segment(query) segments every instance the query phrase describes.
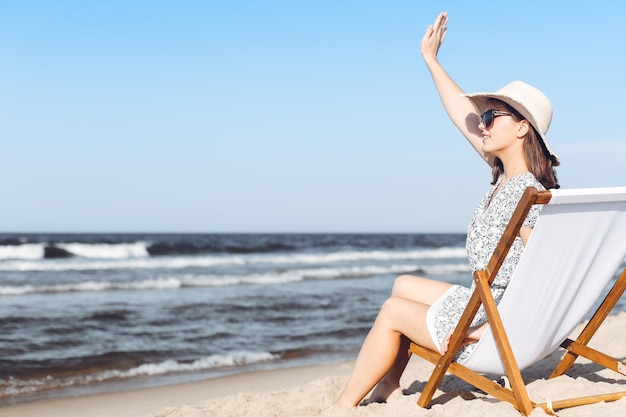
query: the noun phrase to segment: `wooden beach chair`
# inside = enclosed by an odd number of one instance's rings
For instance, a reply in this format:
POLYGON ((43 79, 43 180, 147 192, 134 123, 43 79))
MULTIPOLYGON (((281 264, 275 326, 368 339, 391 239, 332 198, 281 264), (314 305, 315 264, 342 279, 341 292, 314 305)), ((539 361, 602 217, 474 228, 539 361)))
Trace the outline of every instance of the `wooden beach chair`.
POLYGON ((541 407, 551 414, 554 410, 596 402, 616 400, 626 395, 626 391, 597 396, 554 401, 539 404, 531 402, 520 371, 540 360, 561 346, 567 352, 550 377, 556 377, 566 372, 579 355, 605 367, 626 375, 626 364, 587 346, 588 342, 618 301, 626 288, 626 268, 620 275, 575 342, 567 338, 588 315, 615 277, 626 257, 626 187, 540 191, 530 187, 526 190, 485 270, 476 271, 473 276, 476 288, 460 321, 451 338, 448 352, 444 355, 412 343, 410 351, 433 363, 435 367, 418 400, 418 406, 427 407, 447 371, 498 399, 509 402, 524 415, 529 415, 535 407, 541 407), (525 218, 533 204, 545 204, 508 287, 500 303, 496 305, 489 288, 525 218), (462 366, 452 360, 481 304, 485 307, 490 325, 470 356, 462 366), (505 388, 482 374, 508 376, 511 388, 505 388))

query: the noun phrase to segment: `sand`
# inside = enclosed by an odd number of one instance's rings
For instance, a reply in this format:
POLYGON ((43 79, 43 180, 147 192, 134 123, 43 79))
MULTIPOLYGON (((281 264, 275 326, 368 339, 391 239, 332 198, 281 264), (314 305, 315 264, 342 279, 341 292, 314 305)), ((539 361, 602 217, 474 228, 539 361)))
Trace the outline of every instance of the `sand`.
MULTIPOLYGON (((500 402, 448 374, 427 410, 416 405, 417 398, 432 369, 432 365, 418 357, 413 357, 401 381, 405 396, 385 404, 371 404, 348 410, 335 409, 330 406, 342 388, 351 370, 352 363, 339 363, 250 373, 190 383, 117 393, 49 400, 0 408, 0 416, 23 417, 92 417, 214 417, 299 417, 320 416, 325 417, 374 416, 378 417, 419 416, 437 417, 452 416, 520 416, 510 403, 500 402)), ((626 377, 579 358, 568 374, 551 380, 546 379, 562 356, 562 349, 522 372, 532 401, 538 402, 553 401, 574 396, 586 396, 618 391, 626 391, 626 377)), ((589 345, 621 360, 626 357, 626 311, 609 317, 589 345)), ((558 411, 558 415, 564 417, 605 416, 626 416, 626 397, 617 401, 582 406, 558 411)), ((535 417, 548 415, 541 409, 535 409, 531 415, 535 417)))

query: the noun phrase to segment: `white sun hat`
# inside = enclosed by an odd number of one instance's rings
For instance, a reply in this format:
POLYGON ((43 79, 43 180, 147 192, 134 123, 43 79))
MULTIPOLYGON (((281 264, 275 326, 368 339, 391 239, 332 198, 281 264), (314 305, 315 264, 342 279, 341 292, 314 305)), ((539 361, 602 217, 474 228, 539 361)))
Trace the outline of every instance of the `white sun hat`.
POLYGON ((495 92, 483 92, 467 94, 462 95, 472 99, 479 107, 483 108, 487 99, 497 99, 509 105, 522 115, 532 125, 539 135, 547 151, 553 158, 554 165, 557 166, 561 163, 558 156, 553 152, 547 142, 546 135, 552 119, 553 112, 551 103, 547 96, 535 87, 521 81, 513 81, 495 92))

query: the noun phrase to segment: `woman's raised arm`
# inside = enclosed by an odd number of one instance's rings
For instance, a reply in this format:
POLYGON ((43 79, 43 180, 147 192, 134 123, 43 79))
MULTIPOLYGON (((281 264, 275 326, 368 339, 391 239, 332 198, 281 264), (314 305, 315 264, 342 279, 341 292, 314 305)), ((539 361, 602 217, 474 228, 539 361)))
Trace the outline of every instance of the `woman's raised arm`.
POLYGON ((478 126, 480 117, 479 111, 471 99, 462 96, 463 91, 448 74, 439 62, 437 56, 440 47, 446 35, 447 13, 442 11, 438 16, 433 24, 428 26, 421 43, 421 53, 430 72, 436 88, 446 111, 452 121, 483 159, 491 165, 493 160, 482 152, 482 133, 478 126))

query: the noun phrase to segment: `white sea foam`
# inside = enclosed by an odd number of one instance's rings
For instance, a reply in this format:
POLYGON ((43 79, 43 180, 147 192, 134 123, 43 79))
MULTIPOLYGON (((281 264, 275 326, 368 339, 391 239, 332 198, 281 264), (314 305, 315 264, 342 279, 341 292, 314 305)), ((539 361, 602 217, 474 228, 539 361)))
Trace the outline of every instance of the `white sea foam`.
POLYGON ((464 248, 450 247, 436 249, 403 251, 399 250, 385 251, 380 250, 370 251, 344 251, 325 253, 272 255, 254 256, 249 259, 250 263, 291 264, 311 264, 337 262, 351 262, 372 260, 379 261, 387 261, 407 259, 431 259, 462 258, 466 257, 466 252, 464 248))
POLYGON ((93 259, 116 259, 141 258, 149 256, 145 242, 137 242, 133 243, 101 244, 67 243, 60 243, 55 245, 65 250, 76 256, 93 259))
POLYGON ((0 246, 0 260, 20 259, 31 260, 42 259, 44 255, 44 245, 40 244, 24 244, 20 245, 4 245, 0 246))
POLYGON ((32 293, 41 292, 40 289, 35 287, 31 285, 25 285, 21 286, 0 286, 0 296, 11 296, 28 294, 32 293))
POLYGON ((174 289, 179 288, 184 285, 179 279, 173 278, 157 278, 130 282, 88 281, 72 284, 62 284, 35 286, 31 285, 17 286, 0 286, 0 296, 21 295, 35 293, 54 293, 77 292, 92 292, 112 290, 136 290, 159 289, 174 289))
MULTIPOLYGON (((123 259, 142 258, 150 256, 148 251, 146 242, 133 242, 135 243, 99 244, 77 243, 59 243, 54 245, 64 250, 77 257, 92 259, 123 259)), ((7 260, 43 260, 44 258, 46 244, 42 243, 28 243, 19 245, 0 245, 0 261, 7 260)))
POLYGON ((114 379, 123 379, 144 376, 154 376, 182 372, 209 371, 213 369, 248 365, 280 359, 280 355, 264 352, 237 351, 226 355, 213 355, 198 359, 192 362, 180 362, 173 360, 167 360, 159 363, 149 364, 143 364, 137 367, 126 370, 109 370, 94 374, 63 378, 52 378, 19 380, 11 377, 5 380, 0 379, 0 397, 37 391, 49 387, 59 388, 90 384, 96 382, 102 382, 114 379))
POLYGON ((207 267, 224 265, 228 266, 235 265, 242 265, 246 263, 240 256, 232 256, 228 257, 218 256, 205 256, 197 257, 191 256, 185 257, 181 256, 179 257, 159 257, 128 259, 114 259, 110 260, 106 259, 93 260, 85 259, 61 259, 34 261, 24 260, 13 260, 0 262, 0 270, 7 271, 78 271, 126 269, 160 269, 164 268, 177 269, 191 267, 207 267))
POLYGON ((15 286, 0 286, 0 296, 11 296, 38 293, 55 293, 124 290, 177 289, 185 287, 219 287, 251 284, 266 285, 274 285, 309 280, 325 280, 355 278, 359 278, 376 275, 410 273, 419 270, 427 274, 440 275, 470 272, 469 264, 462 263, 455 263, 424 266, 414 264, 370 265, 335 267, 305 268, 283 271, 275 271, 263 273, 252 273, 240 275, 183 274, 164 276, 144 280, 124 282, 98 281, 86 281, 78 283, 35 286, 31 285, 15 286))
MULTIPOLYGON (((99 251, 100 259, 72 259, 50 260, 12 260, 0 262, 0 270, 9 271, 72 271, 126 269, 178 269, 190 267, 232 266, 241 265, 308 265, 341 262, 383 261, 460 258, 466 258, 465 249, 450 247, 430 250, 394 251, 353 251, 307 254, 257 255, 220 255, 198 256, 148 257, 139 254, 137 258, 114 259, 103 259, 106 251, 99 251)), ((117 250, 111 252, 121 253, 123 249, 117 250)), ((142 250, 137 249, 137 255, 142 250)))
POLYGON ((140 376, 151 376, 177 372, 186 372, 208 370, 225 367, 229 367, 242 366, 279 359, 279 355, 274 354, 267 352, 258 352, 241 351, 226 355, 213 355, 202 358, 189 363, 183 363, 172 360, 167 360, 160 363, 152 364, 144 364, 134 368, 124 371, 115 370, 102 372, 96 376, 97 380, 106 380, 114 378, 124 378, 140 376))

